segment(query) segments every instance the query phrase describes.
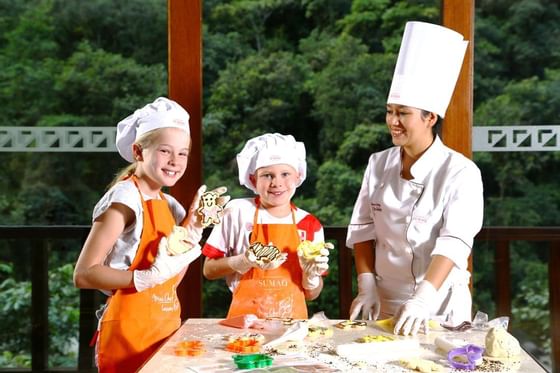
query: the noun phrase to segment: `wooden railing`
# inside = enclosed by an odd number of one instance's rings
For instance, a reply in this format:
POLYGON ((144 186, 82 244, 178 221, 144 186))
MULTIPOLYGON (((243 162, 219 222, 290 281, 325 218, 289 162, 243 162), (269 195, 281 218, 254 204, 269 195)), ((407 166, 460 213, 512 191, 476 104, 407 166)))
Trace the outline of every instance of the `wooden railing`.
MULTIPOLYGON (((89 231, 89 226, 0 226, 0 239, 31 240, 37 244, 33 246, 33 252, 31 264, 32 281, 31 322, 31 352, 33 372, 47 372, 95 371, 93 361, 93 350, 89 345, 89 341, 96 327, 95 311, 102 300, 99 292, 92 290, 80 290, 79 352, 77 369, 48 369, 48 307, 49 301, 48 278, 48 256, 50 241, 54 239, 75 239, 84 241, 89 231)), ((495 260, 494 266, 497 290, 496 309, 499 315, 511 315, 510 242, 515 241, 537 241, 549 244, 549 290, 550 324, 554 372, 559 372, 560 356, 560 227, 485 227, 476 237, 476 241, 492 241, 496 243, 495 260)), ((339 318, 347 319, 352 298, 353 262, 351 250, 340 249, 338 253, 339 276, 338 280, 339 308, 339 318)), ((326 239, 335 241, 338 248, 345 248, 346 227, 325 227, 326 239)), ((0 369, 0 371, 31 371, 28 369, 0 369)), ((198 289, 198 296, 202 297, 202 289, 198 289)), ((191 288, 191 294, 197 290, 191 288)))

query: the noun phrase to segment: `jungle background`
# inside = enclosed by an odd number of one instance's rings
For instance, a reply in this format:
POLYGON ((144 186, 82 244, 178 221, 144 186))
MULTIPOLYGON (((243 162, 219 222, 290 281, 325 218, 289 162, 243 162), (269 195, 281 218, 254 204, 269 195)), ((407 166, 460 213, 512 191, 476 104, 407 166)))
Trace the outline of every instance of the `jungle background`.
MULTIPOLYGON (((269 131, 291 134, 307 145, 309 176, 296 195, 295 204, 314 213, 326 226, 346 226, 369 154, 392 145, 384 122, 385 104, 405 22, 411 20, 440 23, 439 1, 352 0, 204 0, 203 5, 204 96, 203 121, 204 182, 210 186, 227 185, 234 198, 250 195, 238 185, 235 155, 249 138, 269 131)), ((167 2, 163 0, 63 0, 0 0, 0 120, 2 126, 112 126, 131 112, 167 92, 167 2)), ((560 111, 560 7, 554 0, 481 0, 476 2, 474 84, 475 126, 557 124, 560 111)), ((91 210, 116 172, 126 164, 116 153, 67 154, 61 153, 0 153, 0 225, 62 225, 91 224, 91 210)), ((507 153, 475 153, 473 158, 483 173, 485 192, 485 226, 556 226, 560 220, 559 152, 507 153)), ((0 352, 0 367, 30 367, 30 244, 0 239, 0 352)), ((547 252, 536 244, 518 243, 512 250, 513 332, 546 363, 549 350, 547 252)), ((50 366, 76 366, 79 297, 70 277, 82 243, 61 240, 50 256, 50 366)), ((492 249, 480 244, 474 248, 474 308, 496 318, 493 299, 492 249)), ((230 297, 222 280, 204 284, 204 311, 206 317, 224 317, 230 297)), ((329 316, 336 317, 336 263, 331 262, 331 272, 321 297, 310 305, 312 312, 322 310, 329 316)))

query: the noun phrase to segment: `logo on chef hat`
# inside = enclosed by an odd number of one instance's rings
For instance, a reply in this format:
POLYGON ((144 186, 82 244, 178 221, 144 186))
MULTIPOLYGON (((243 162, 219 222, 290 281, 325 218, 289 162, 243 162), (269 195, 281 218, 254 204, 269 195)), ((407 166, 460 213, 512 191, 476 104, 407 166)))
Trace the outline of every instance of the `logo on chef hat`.
POLYGON ((438 25, 422 22, 407 22, 401 44, 387 103, 403 105, 421 109, 436 113, 443 118, 447 109, 459 75, 468 43, 460 33, 438 25))

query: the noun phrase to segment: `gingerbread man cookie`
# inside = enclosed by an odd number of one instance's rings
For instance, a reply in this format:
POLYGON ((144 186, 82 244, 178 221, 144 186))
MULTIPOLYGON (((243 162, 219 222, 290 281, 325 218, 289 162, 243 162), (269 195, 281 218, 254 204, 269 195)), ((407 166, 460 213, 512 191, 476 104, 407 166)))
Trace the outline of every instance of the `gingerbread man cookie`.
POLYGON ((200 207, 196 210, 201 217, 201 223, 203 227, 207 227, 213 224, 219 224, 221 220, 220 221, 220 216, 224 208, 218 204, 217 201, 219 194, 213 191, 209 191, 202 194, 200 202, 200 207))

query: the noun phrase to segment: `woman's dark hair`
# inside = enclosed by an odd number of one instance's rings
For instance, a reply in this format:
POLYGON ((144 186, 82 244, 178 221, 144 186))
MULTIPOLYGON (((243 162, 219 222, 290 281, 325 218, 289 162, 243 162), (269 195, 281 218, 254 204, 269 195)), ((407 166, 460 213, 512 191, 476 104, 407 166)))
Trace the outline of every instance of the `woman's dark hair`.
MULTIPOLYGON (((434 136, 438 135, 441 137, 442 118, 439 115, 435 114, 437 115, 437 119, 436 122, 432 128, 432 132, 434 136)), ((431 112, 421 109, 421 115, 423 119, 427 118, 431 112)))

